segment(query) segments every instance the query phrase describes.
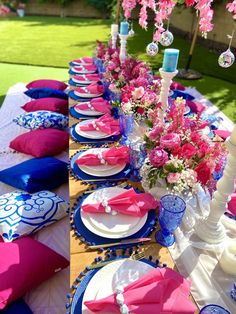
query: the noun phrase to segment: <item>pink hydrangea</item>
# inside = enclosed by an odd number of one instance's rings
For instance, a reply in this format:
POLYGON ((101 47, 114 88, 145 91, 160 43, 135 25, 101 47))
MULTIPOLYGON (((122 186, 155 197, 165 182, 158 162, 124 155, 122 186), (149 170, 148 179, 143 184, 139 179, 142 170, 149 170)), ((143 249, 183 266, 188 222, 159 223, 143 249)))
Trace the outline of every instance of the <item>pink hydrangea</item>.
POLYGON ((167 182, 171 184, 173 184, 177 182, 178 181, 180 177, 180 173, 169 173, 167 177, 167 182))
POLYGON ((160 143, 161 147, 170 150, 180 146, 181 141, 180 136, 176 133, 168 133, 170 134, 166 134, 162 136, 161 135, 160 143))
POLYGON ((156 167, 160 167, 164 166, 169 159, 168 154, 165 150, 158 148, 154 148, 149 154, 149 159, 152 166, 156 167))

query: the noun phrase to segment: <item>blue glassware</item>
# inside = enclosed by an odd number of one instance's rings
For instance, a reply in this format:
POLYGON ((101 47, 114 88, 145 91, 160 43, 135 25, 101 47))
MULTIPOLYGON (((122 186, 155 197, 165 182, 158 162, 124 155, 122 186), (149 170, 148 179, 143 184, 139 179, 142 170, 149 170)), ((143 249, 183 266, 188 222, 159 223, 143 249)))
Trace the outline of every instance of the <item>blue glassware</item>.
POLYGON ((159 222, 161 229, 161 230, 156 233, 155 237, 157 242, 163 246, 167 247, 172 245, 175 242, 175 238, 173 233, 177 228, 180 224, 186 208, 186 204, 184 200, 178 196, 176 195, 168 194, 160 198, 160 207, 159 222))
POLYGON ((204 307, 203 307, 199 313, 200 314, 232 314, 229 311, 222 307, 218 305, 213 304, 209 304, 211 305, 208 305, 204 307))
POLYGON ((140 175, 139 171, 143 164, 146 157, 146 151, 144 146, 142 142, 138 141, 140 142, 131 142, 129 145, 129 158, 130 166, 132 171, 130 176, 130 180, 134 182, 140 182, 142 178, 140 175))
POLYGON ((120 124, 120 128, 122 136, 121 141, 120 139, 120 144, 124 145, 128 145, 129 143, 129 138, 128 138, 130 133, 132 133, 134 126, 134 118, 133 114, 128 114, 120 113, 119 118, 120 124))

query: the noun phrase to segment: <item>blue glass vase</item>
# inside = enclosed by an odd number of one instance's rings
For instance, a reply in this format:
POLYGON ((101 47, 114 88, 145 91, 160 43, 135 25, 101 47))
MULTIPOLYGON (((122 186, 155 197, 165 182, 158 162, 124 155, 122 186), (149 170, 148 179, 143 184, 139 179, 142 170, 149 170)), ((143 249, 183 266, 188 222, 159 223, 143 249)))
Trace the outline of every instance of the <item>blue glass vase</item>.
POLYGON ((161 197, 160 202, 160 207, 159 222, 161 229, 161 230, 156 233, 155 237, 157 242, 163 246, 167 247, 173 245, 174 241, 175 243, 175 238, 173 233, 181 223, 186 208, 186 204, 184 200, 178 196, 176 195, 168 194, 161 197))
POLYGON ((198 313, 201 314, 232 314, 229 311, 222 307, 218 305, 212 304, 210 304, 202 308, 200 312, 198 313))

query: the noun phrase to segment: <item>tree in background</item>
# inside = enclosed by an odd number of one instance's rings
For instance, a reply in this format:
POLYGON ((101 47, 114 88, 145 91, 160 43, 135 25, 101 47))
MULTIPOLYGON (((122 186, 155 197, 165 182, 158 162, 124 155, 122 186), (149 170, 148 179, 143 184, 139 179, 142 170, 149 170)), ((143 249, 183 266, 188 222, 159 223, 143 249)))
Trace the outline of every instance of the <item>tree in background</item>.
POLYGON ((103 14, 104 18, 109 18, 113 15, 115 15, 116 5, 117 1, 115 0, 86 0, 86 2, 90 5, 94 7, 98 10, 103 14))

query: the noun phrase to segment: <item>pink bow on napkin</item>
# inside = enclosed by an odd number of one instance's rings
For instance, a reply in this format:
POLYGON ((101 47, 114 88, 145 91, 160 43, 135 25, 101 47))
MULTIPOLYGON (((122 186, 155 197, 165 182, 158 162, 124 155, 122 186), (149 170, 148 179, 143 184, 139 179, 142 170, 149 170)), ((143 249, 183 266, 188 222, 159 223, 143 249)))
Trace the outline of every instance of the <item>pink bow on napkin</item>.
POLYGON ((80 206, 84 212, 95 213, 117 213, 117 212, 121 214, 128 215, 136 217, 143 217, 149 210, 154 209, 158 206, 158 202, 151 194, 147 193, 136 193, 134 189, 132 188, 116 196, 111 198, 108 200, 104 200, 100 203, 94 204, 88 204, 80 206))
POLYGON ((100 95, 104 93, 104 86, 102 85, 100 85, 96 83, 93 83, 85 87, 80 87, 76 88, 74 92, 79 95, 83 94, 84 95, 88 94, 89 96, 89 94, 96 95, 100 95))
POLYGON ((89 102, 86 102, 78 104, 74 107, 80 110, 92 110, 104 113, 109 113, 111 112, 111 108, 110 103, 106 100, 100 97, 98 98, 93 99, 89 102))
POLYGON ((79 65, 81 66, 75 66, 74 68, 75 72, 81 72, 81 71, 83 72, 84 70, 89 71, 94 71, 94 73, 97 69, 97 67, 93 64, 88 64, 90 65, 84 64, 79 65))
POLYGON ((115 293, 103 299, 94 301, 95 300, 84 302, 88 309, 95 313, 121 313, 144 314, 194 314, 196 308, 193 303, 189 300, 190 288, 190 284, 183 276, 169 268, 157 268, 142 277, 124 288, 118 286, 115 293))
POLYGON ((73 60, 72 62, 80 64, 80 63, 85 64, 83 63, 89 64, 93 64, 94 63, 93 58, 89 57, 84 57, 82 58, 73 60))
POLYGON ((100 165, 104 164, 113 165, 120 165, 128 163, 129 159, 128 147, 124 146, 120 147, 113 147, 110 149, 105 150, 102 152, 98 154, 87 154, 84 156, 80 158, 75 161, 77 165, 97 166, 100 165))
POLYGON ((81 131, 92 131, 97 130, 109 135, 116 135, 120 134, 120 127, 119 120, 117 119, 115 119, 108 114, 105 114, 105 115, 91 122, 84 125, 81 125, 80 128, 81 131))
POLYGON ((96 82, 100 81, 100 78, 98 74, 85 74, 83 75, 74 75, 72 79, 72 80, 82 82, 96 82))

